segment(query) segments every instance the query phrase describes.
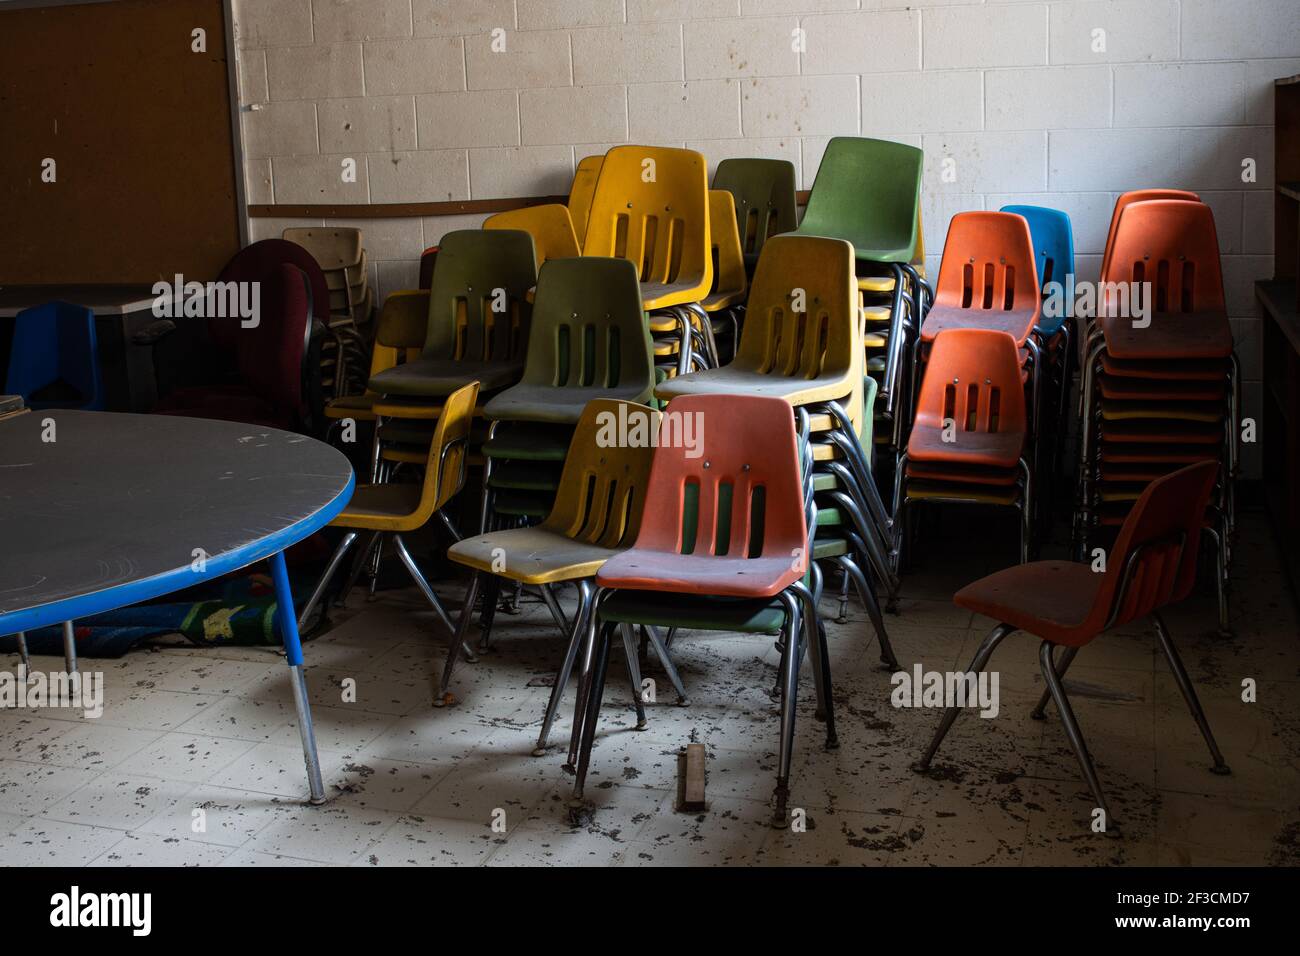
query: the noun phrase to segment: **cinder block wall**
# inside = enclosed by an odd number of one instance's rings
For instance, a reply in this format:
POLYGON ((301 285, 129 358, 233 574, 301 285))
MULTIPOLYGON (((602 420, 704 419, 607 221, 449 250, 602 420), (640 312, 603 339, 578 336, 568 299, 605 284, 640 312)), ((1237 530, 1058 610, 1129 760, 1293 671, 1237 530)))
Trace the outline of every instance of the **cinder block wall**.
MULTIPOLYGON (((1198 190, 1215 210, 1233 324, 1244 367, 1246 415, 1259 409, 1259 339, 1252 281, 1271 273, 1273 188, 1272 79, 1300 71, 1300 0, 1063 0, 986 3, 967 0, 235 0, 248 197, 251 203, 410 202, 565 193, 577 159, 623 141, 689 146, 715 162, 729 156, 774 156, 794 162, 804 187, 811 186, 828 137, 854 133, 913 143, 926 151, 925 240, 936 272, 948 220, 954 212, 1026 201, 1063 208, 1074 220, 1080 278, 1096 278, 1114 196, 1129 188, 1169 186, 1198 190), (356 183, 344 183, 339 173, 343 158, 356 159, 356 183), (1255 182, 1242 181, 1247 160, 1255 164, 1255 182)), ((417 252, 451 229, 478 225, 479 217, 361 221, 380 293, 415 285, 417 252)), ((256 219, 251 222, 254 239, 278 234, 289 220, 256 219)))

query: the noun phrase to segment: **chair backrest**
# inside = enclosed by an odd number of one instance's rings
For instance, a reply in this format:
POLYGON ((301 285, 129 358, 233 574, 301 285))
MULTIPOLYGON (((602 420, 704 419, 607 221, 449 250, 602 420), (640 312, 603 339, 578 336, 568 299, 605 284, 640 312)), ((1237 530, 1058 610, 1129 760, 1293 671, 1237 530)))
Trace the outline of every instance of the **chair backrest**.
POLYGON ((451 393, 445 400, 432 437, 417 513, 427 521, 435 511, 443 507, 463 487, 470 434, 478 391, 478 382, 471 382, 451 393))
POLYGON ((713 285, 710 293, 723 293, 744 292, 747 279, 733 195, 725 190, 714 189, 709 191, 708 198, 712 252, 713 285))
POLYGON ((568 209, 560 204, 547 204, 503 212, 490 217, 483 222, 483 229, 509 229, 527 231, 533 239, 538 268, 551 259, 580 256, 580 250, 568 209))
POLYGON ((955 433, 955 445, 960 445, 962 433, 996 433, 1025 432, 1027 419, 1019 356, 1015 338, 1005 331, 984 329, 949 329, 939 333, 932 345, 919 394, 915 422, 916 429, 944 429, 950 421, 955 433))
POLYGON ((421 290, 404 290, 391 293, 384 301, 377 321, 375 339, 372 348, 371 377, 405 362, 419 357, 425 341, 429 311, 429 293, 421 290))
POLYGON ((89 308, 62 302, 51 302, 18 312, 15 322, 4 393, 22 395, 29 408, 56 406, 102 410, 106 404, 99 362, 94 314, 89 308))
POLYGON ((549 261, 539 273, 522 385, 562 388, 625 388, 642 385, 641 401, 650 398, 655 383, 653 353, 648 327, 641 309, 641 297, 635 266, 625 260, 584 257, 549 261))
POLYGON ((564 464, 555 503, 543 526, 576 541, 608 548, 627 548, 635 540, 641 525, 653 452, 649 438, 659 432, 661 413, 644 405, 620 400, 596 399, 587 403, 577 425, 564 464), (646 441, 634 444, 626 440, 637 422, 646 441))
POLYGON ((430 294, 424 357, 473 361, 492 360, 501 361, 521 357, 526 344, 530 308, 526 298, 537 279, 532 237, 519 230, 460 230, 445 235, 441 241, 430 294))
POLYGON ((712 278, 706 161, 699 152, 677 148, 628 145, 613 148, 604 157, 583 245, 583 254, 627 259, 637 266, 640 281, 648 283, 693 283, 709 287, 712 278))
POLYGON ((742 250, 745 256, 758 257, 767 239, 778 234, 792 231, 797 227, 796 198, 796 175, 794 165, 787 160, 755 158, 728 158, 719 163, 714 173, 713 190, 727 190, 733 195, 742 250))
MULTIPOLYGON (((308 277, 311 299, 311 315, 327 324, 330 319, 330 299, 328 283, 321 267, 313 255, 299 244, 283 239, 268 239, 255 242, 236 253, 223 269, 217 282, 249 282, 266 280, 280 264, 294 265, 308 277)), ((233 349, 235 341, 230 321, 225 319, 209 320, 208 327, 215 345, 222 348, 233 349)))
POLYGON ((1040 310, 1040 293, 1032 238, 1027 221, 1021 216, 1003 212, 960 212, 952 218, 945 243, 934 303, 947 307, 977 310, 1007 311, 1032 309, 1036 317, 1040 310))
POLYGON ((431 290, 433 271, 440 246, 434 245, 424 249, 421 254, 419 267, 418 290, 431 290))
POLYGON ((1169 189, 1146 189, 1125 192, 1117 198, 1113 211, 1103 252, 1102 272, 1104 273, 1109 262, 1110 252, 1122 212, 1126 206, 1138 202, 1161 200, 1200 202, 1198 193, 1183 190, 1169 189))
POLYGON ((292 227, 282 230, 282 239, 295 243, 303 247, 316 259, 322 270, 329 271, 349 269, 362 263, 363 241, 362 230, 355 228, 334 226, 330 227, 292 227))
POLYGON ((851 242, 859 259, 907 263, 913 259, 918 241, 918 214, 923 162, 922 150, 895 142, 855 137, 834 137, 826 146, 799 230, 803 234, 837 237, 851 242))
POLYGON ((643 520, 635 548, 683 554, 748 558, 781 556, 790 559, 792 570, 803 571, 806 563, 807 530, 799 453, 791 406, 782 399, 760 395, 685 395, 674 399, 666 407, 651 470, 643 520))
POLYGON ((790 234, 774 237, 767 242, 754 275, 734 367, 756 374, 805 379, 851 371, 857 386, 846 408, 860 435, 862 410, 861 387, 864 344, 858 306, 853 250, 849 243, 840 239, 790 234))
POLYGON ((1071 220, 1066 212, 1052 208, 1030 205, 1008 205, 1001 207, 1000 212, 1022 216, 1028 222, 1035 255, 1035 261, 1040 289, 1050 282, 1066 283, 1066 276, 1074 273, 1074 247, 1071 220))
POLYGON ((1116 283, 1151 283, 1154 311, 1158 313, 1185 313, 1224 310, 1225 302, 1219 247, 1212 210, 1205 204, 1180 200, 1152 200, 1126 205, 1120 217, 1106 271, 1102 274, 1103 292, 1101 305, 1105 314, 1114 314, 1117 295, 1116 283))
POLYGON ((259 321, 256 326, 243 329, 235 319, 225 320, 234 331, 236 359, 241 378, 255 394, 265 401, 287 422, 301 421, 305 411, 303 366, 308 326, 311 320, 309 279, 297 266, 285 263, 280 265, 261 284, 259 321))
POLYGON ((1121 527, 1114 547, 1107 559, 1106 575, 1088 623, 1098 631, 1108 624, 1116 626, 1141 617, 1186 597, 1195 583, 1199 544, 1209 500, 1219 473, 1218 462, 1198 462, 1150 483, 1139 497, 1121 527))
POLYGON ((585 156, 577 165, 567 202, 573 230, 580 246, 584 242, 596 187, 604 160, 602 155, 585 156))

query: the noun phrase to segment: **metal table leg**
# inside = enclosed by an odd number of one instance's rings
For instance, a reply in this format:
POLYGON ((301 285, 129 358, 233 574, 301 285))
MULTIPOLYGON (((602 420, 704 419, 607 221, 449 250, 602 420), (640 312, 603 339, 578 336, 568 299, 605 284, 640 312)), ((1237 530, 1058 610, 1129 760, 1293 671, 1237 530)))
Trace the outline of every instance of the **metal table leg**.
POLYGON ((326 802, 310 709, 300 640, 294 610, 293 599, 282 551, 269 558, 277 599, 276 613, 293 685, 295 703, 310 791, 310 804, 320 805, 326 802))

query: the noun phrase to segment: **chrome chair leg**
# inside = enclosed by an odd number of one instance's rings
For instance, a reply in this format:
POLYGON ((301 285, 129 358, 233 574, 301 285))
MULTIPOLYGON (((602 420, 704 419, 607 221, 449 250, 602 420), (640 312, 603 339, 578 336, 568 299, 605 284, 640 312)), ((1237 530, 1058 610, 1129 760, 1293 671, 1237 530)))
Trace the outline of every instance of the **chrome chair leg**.
MULTIPOLYGON (((1056 666, 1056 673, 1059 679, 1063 679, 1067 671, 1078 652, 1079 648, 1075 647, 1065 647, 1056 666)), ((1050 688, 1045 688, 1037 704, 1030 714, 1031 718, 1035 720, 1044 720, 1046 716, 1045 711, 1046 706, 1051 696, 1050 688)))
MULTIPOLYGON (((433 701, 434 707, 442 707, 453 701, 448 689, 457 658, 462 649, 468 650, 467 635, 472 622, 474 606, 481 584, 482 572, 474 572, 466 588, 465 598, 459 622, 453 630, 448 645, 447 657, 437 693, 433 701)), ((467 652, 467 659, 473 658, 467 652)))
POLYGON ((585 715, 582 725, 574 791, 570 805, 582 803, 585 782, 589 767, 595 732, 604 691, 613 632, 617 625, 604 623, 599 626, 587 702, 584 709, 585 715))
POLYGON ((570 639, 566 653, 554 681, 536 746, 532 752, 533 756, 545 756, 548 737, 570 676, 586 631, 591 605, 592 585, 586 581, 580 581, 578 585, 579 591, 579 602, 572 628, 569 632, 570 639))
POLYGON ((456 628, 443 606, 410 554, 400 534, 393 534, 391 537, 398 556, 419 589, 449 632, 455 633, 456 628))
POLYGON ((307 602, 298 617, 297 622, 300 631, 304 628, 309 616, 321 599, 347 552, 357 538, 359 533, 353 529, 346 532, 330 558, 325 569, 307 602))
POLYGON ((1115 831, 1114 822, 1107 804, 1093 763, 1080 729, 1053 663, 1054 645, 1044 640, 1040 646, 1040 664, 1043 675, 1062 721, 1068 739, 1078 761, 1082 772, 1093 794, 1097 806, 1105 814, 1105 828, 1108 833, 1115 831))
POLYGON ((690 701, 679 673, 669 655, 668 647, 664 638, 660 636, 657 628, 651 626, 645 628, 645 633, 649 641, 654 648, 663 668, 673 686, 678 698, 678 706, 688 706, 690 701))
POLYGON ((880 644, 880 660, 889 671, 897 671, 900 667, 889 639, 881 610, 873 588, 861 569, 851 557, 844 555, 838 559, 847 576, 854 584, 861 600, 871 620, 880 644))
POLYGON ((628 623, 621 623, 619 627, 624 647, 629 680, 632 686, 632 693, 637 719, 636 729, 640 731, 648 728, 642 696, 643 687, 639 661, 637 642, 633 626, 628 623))
MULTIPOLYGON (((774 811, 771 823, 774 827, 783 828, 787 825, 787 808, 789 796, 789 781, 795 733, 795 716, 799 662, 801 658, 800 645, 803 639, 799 628, 790 625, 782 662, 781 681, 782 699, 777 781, 774 793, 774 811)), ((787 621, 793 622, 798 619, 799 607, 795 597, 787 591, 781 593, 780 599, 785 609, 787 621)))
MULTIPOLYGON (((1007 624, 998 624, 986 637, 979 647, 968 670, 977 675, 984 670, 993 652, 1001 641, 1016 630, 1014 626, 1007 624)), ((927 749, 920 759, 911 766, 914 771, 923 773, 927 771, 939 746, 963 708, 951 706, 946 711, 927 749)))
POLYGON ((1210 769, 1215 774, 1226 775, 1231 773, 1230 767, 1226 764, 1209 725, 1208 720, 1200 703, 1192 683, 1178 654, 1161 616, 1157 613, 1152 613, 1152 618, 1159 641, 1184 698, 1213 758, 1214 764, 1210 769))
POLYGON ((371 552, 377 545, 382 532, 372 532, 364 547, 359 549, 354 557, 353 564, 344 586, 334 598, 334 605, 338 607, 345 606, 347 597, 355 586, 368 562, 371 552))

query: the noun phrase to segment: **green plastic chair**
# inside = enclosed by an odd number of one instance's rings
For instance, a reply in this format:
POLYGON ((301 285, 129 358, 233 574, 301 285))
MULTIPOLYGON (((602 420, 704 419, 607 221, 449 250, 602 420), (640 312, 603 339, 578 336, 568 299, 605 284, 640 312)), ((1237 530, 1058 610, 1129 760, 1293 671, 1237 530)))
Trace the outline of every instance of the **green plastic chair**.
POLYGON ((856 259, 884 263, 911 263, 919 241, 918 216, 923 158, 922 150, 900 143, 856 137, 838 137, 831 139, 822 159, 798 233, 844 239, 854 244, 856 259))
POLYGON ((521 381, 497 395, 483 407, 484 416, 492 422, 483 450, 488 468, 480 525, 488 529, 493 513, 525 518, 544 516, 552 505, 558 485, 558 466, 566 457, 574 429, 589 401, 596 399, 622 400, 645 404, 651 400, 655 381, 654 356, 649 330, 641 308, 641 294, 636 265, 625 259, 587 257, 547 261, 539 273, 527 352, 521 381))
POLYGON ((796 203, 796 177, 794 165, 787 160, 752 158, 733 158, 720 161, 715 172, 712 188, 731 192, 735 201, 737 220, 747 272, 752 274, 765 241, 772 236, 794 230, 797 226, 796 203))
POLYGON ((521 377, 531 308, 526 295, 536 282, 537 270, 532 238, 527 232, 516 230, 462 230, 443 236, 433 276, 425 341, 420 358, 372 377, 368 388, 382 395, 417 398, 443 398, 468 381, 479 381, 481 392, 492 393, 515 383, 521 377))

